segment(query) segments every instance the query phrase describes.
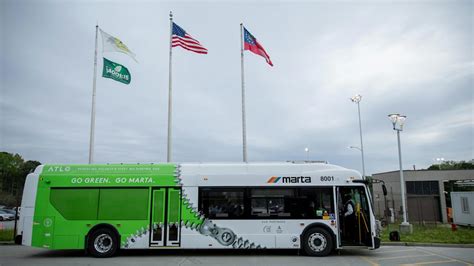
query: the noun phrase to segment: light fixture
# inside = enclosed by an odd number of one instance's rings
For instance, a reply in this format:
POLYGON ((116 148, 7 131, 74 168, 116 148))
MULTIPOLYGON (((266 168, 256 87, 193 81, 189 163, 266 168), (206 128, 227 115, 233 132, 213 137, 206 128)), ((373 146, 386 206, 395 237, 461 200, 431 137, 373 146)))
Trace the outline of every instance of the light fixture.
POLYGON ((351 101, 357 103, 359 103, 361 100, 362 96, 358 94, 350 98, 351 101))
POLYGON ((392 122, 393 128, 394 130, 403 131, 403 127, 407 118, 405 115, 401 115, 397 113, 398 114, 389 114, 388 116, 391 122, 392 122))

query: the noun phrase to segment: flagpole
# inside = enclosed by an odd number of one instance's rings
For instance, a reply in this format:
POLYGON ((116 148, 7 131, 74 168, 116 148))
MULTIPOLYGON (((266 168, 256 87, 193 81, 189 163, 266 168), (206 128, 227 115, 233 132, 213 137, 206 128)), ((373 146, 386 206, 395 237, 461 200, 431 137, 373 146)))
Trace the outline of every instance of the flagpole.
POLYGON ((168 110, 168 127, 167 148, 167 162, 171 162, 172 160, 172 41, 173 19, 173 15, 171 11, 170 12, 170 36, 169 57, 169 89, 168 110))
POLYGON ((96 24, 95 43, 94 64, 93 84, 92 99, 91 121, 90 134, 89 158, 89 164, 93 163, 94 148, 94 144, 95 122, 95 107, 96 87, 97 65, 97 61, 98 39, 98 24, 96 24))
POLYGON ((244 52, 243 41, 244 43, 243 34, 243 25, 241 22, 240 27, 240 31, 241 39, 240 37, 241 47, 241 76, 242 96, 242 128, 243 148, 243 162, 247 163, 247 154, 246 133, 246 126, 245 105, 245 92, 244 71, 244 52))

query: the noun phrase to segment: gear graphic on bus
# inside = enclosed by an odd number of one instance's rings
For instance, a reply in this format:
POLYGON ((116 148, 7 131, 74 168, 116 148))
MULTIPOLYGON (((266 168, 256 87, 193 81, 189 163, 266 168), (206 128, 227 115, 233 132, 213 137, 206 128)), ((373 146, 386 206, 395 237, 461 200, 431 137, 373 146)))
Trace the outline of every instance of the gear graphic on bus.
POLYGON ((137 232, 126 239, 126 241, 122 243, 122 248, 130 248, 148 246, 149 236, 149 226, 145 227, 147 228, 142 227, 141 229, 137 230, 137 232))
POLYGON ((264 247, 236 235, 230 228, 223 228, 213 223, 210 219, 206 218, 202 212, 199 212, 197 206, 195 207, 187 196, 181 175, 180 166, 178 165, 175 173, 177 185, 183 189, 182 198, 183 205, 187 211, 183 211, 181 225, 187 228, 198 232, 202 235, 212 237, 218 241, 222 246, 231 246, 237 249, 259 249, 264 247))
MULTIPOLYGON (((265 247, 239 236, 230 229, 218 226, 211 220, 205 217, 203 213, 199 211, 197 206, 195 206, 186 193, 186 188, 183 183, 181 175, 180 165, 176 165, 176 168, 174 174, 176 186, 182 189, 181 195, 181 227, 183 227, 199 233, 204 236, 208 236, 214 238, 217 242, 223 246, 229 246, 236 249, 264 249, 265 247)), ((137 248, 149 245, 148 244, 150 231, 150 227, 148 225, 146 228, 142 227, 129 237, 122 243, 122 248, 137 248)), ((153 229, 161 228, 164 224, 155 224, 153 229)))

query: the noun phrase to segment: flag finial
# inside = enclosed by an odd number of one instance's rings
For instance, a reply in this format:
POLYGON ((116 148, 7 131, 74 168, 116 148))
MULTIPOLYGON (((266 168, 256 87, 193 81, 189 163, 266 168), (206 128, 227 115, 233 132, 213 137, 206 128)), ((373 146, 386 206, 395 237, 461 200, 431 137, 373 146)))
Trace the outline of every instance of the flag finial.
POLYGON ((172 19, 173 15, 172 11, 170 11, 170 15, 169 13, 170 19, 172 19))

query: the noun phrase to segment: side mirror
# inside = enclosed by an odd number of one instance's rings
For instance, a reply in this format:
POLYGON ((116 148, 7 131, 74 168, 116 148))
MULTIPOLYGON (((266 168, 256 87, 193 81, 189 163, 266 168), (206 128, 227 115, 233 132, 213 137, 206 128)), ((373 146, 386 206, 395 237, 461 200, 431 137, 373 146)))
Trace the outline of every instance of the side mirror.
POLYGON ((387 189, 385 185, 386 184, 382 184, 382 188, 384 196, 387 196, 387 189))

